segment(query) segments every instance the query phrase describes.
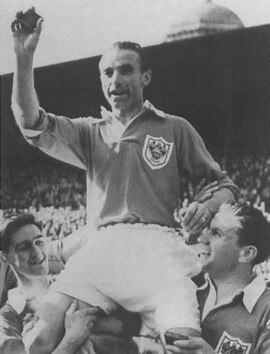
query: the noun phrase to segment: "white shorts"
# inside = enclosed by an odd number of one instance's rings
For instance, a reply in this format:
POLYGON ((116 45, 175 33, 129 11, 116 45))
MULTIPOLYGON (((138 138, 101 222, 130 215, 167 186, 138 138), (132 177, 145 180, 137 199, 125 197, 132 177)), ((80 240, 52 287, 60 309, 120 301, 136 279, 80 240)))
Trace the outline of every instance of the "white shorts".
POLYGON ((196 298, 196 287, 189 277, 195 275, 200 269, 197 256, 191 246, 186 245, 180 236, 172 229, 152 224, 118 224, 104 228, 90 235, 88 243, 68 261, 64 270, 52 286, 52 290, 60 292, 83 301, 92 305, 101 307, 107 313, 112 312, 119 304, 130 311, 140 313, 144 322, 147 327, 164 333, 167 329, 175 327, 191 327, 199 330, 199 313, 196 298))

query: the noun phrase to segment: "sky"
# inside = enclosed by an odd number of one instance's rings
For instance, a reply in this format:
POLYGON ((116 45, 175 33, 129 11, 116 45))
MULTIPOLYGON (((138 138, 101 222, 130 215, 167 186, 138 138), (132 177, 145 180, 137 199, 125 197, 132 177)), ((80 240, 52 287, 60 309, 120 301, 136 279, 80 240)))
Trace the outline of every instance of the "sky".
MULTIPOLYGON (((25 11, 34 5, 36 10, 44 19, 42 34, 35 58, 35 67, 42 66, 89 57, 100 54, 114 42, 118 40, 129 40, 138 42, 144 46, 162 43, 171 24, 180 15, 182 10, 192 3, 196 4, 204 0, 0 0, 0 75, 14 71, 15 59, 13 49, 12 35, 10 29, 10 25, 18 11, 25 11)), ((270 24, 270 0, 213 0, 214 3, 228 7, 238 15, 246 27, 270 24)))

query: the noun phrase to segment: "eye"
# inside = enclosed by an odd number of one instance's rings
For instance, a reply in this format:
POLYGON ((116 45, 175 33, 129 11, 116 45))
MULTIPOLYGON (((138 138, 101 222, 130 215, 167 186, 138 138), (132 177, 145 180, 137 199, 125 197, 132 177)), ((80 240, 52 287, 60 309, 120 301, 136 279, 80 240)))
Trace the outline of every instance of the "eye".
POLYGON ((111 69, 107 69, 104 71, 104 75, 107 77, 112 77, 113 73, 113 70, 111 69))
POLYGON ((15 250, 20 252, 24 252, 30 249, 31 247, 31 243, 29 242, 24 242, 26 243, 22 243, 16 246, 15 249, 15 250))
POLYGON ((35 243, 36 246, 43 246, 44 245, 44 241, 42 240, 36 240, 35 243))
POLYGON ((129 65, 131 64, 125 64, 127 65, 123 65, 121 68, 121 71, 120 71, 122 75, 126 75, 132 73, 134 70, 133 66, 129 65))
POLYGON ((221 236, 217 229, 216 228, 212 228, 209 230, 211 235, 214 236, 221 237, 221 236))

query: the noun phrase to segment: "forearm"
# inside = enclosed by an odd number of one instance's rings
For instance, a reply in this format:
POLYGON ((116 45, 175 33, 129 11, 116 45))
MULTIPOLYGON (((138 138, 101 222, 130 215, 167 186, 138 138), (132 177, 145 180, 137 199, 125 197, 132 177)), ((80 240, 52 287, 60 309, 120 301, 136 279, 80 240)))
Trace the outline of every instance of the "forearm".
POLYGON ((78 350, 82 343, 79 343, 74 340, 69 339, 68 336, 64 336, 64 337, 57 347, 52 353, 53 354, 73 354, 78 350))
POLYGON ((29 54, 22 56, 16 55, 16 68, 13 79, 12 106, 14 113, 15 119, 20 121, 21 125, 25 128, 31 128, 35 126, 38 121, 39 117, 39 104, 37 96, 34 85, 33 62, 33 54, 29 54))

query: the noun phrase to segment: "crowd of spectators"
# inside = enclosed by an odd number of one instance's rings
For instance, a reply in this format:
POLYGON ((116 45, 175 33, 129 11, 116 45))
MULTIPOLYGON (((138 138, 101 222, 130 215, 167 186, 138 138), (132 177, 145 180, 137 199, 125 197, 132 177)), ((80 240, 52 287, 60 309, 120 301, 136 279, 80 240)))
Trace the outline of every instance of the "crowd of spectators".
MULTIPOLYGON (((2 170, 2 186, 1 190, 2 208, 7 212, 29 211, 35 215, 43 223, 46 232, 48 236, 60 238, 65 236, 77 229, 86 222, 86 201, 85 197, 86 193, 86 185, 85 172, 49 159, 42 161, 37 160, 28 164, 17 162, 2 170)), ((240 201, 248 201, 252 204, 263 209, 266 213, 270 213, 270 157, 261 156, 256 158, 249 156, 247 157, 237 157, 225 164, 224 160, 219 161, 223 168, 227 170, 229 175, 240 188, 240 201)), ((182 200, 189 202, 194 197, 194 189, 192 185, 184 180, 182 181, 183 189, 182 200)))

